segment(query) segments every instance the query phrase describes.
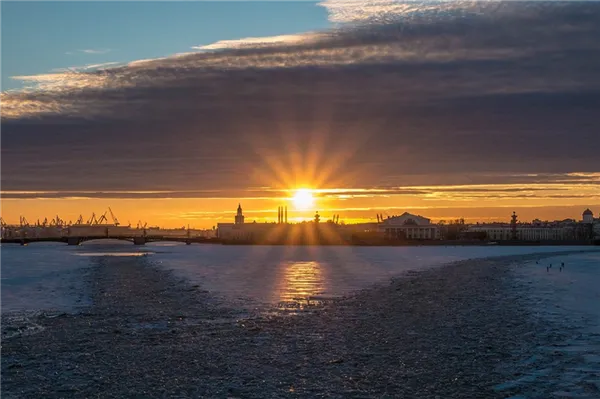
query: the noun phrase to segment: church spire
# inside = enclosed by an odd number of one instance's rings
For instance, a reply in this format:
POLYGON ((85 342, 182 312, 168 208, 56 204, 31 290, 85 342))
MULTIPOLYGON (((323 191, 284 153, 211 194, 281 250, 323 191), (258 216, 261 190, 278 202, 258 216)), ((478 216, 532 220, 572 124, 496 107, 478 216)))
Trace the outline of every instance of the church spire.
POLYGON ((244 216, 242 211, 241 204, 238 204, 237 213, 235 217, 235 224, 243 224, 244 222, 244 216))

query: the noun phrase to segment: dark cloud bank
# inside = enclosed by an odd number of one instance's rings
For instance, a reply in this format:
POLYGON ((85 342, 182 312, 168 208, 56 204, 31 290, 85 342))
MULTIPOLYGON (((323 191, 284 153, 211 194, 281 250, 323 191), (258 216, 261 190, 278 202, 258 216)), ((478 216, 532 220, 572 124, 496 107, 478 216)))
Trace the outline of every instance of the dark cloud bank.
POLYGON ((383 21, 321 34, 301 45, 217 51, 148 62, 86 74, 58 75, 53 85, 37 91, 3 94, 2 145, 2 190, 195 190, 234 189, 269 184, 268 176, 301 174, 310 167, 327 174, 324 183, 354 187, 399 186, 406 184, 505 182, 501 176, 522 173, 600 172, 600 3, 485 2, 464 4, 454 10, 431 11, 388 17, 383 21))

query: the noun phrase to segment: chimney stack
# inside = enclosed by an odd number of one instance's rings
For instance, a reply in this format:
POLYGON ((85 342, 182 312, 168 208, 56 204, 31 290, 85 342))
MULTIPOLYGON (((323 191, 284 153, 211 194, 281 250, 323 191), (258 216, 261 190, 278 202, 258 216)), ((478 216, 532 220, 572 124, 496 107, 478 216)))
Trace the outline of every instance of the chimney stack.
POLYGON ((278 219, 277 223, 280 224, 281 222, 281 208, 282 207, 278 206, 278 219))
POLYGON ((286 225, 288 223, 287 210, 287 206, 285 206, 285 221, 286 225))

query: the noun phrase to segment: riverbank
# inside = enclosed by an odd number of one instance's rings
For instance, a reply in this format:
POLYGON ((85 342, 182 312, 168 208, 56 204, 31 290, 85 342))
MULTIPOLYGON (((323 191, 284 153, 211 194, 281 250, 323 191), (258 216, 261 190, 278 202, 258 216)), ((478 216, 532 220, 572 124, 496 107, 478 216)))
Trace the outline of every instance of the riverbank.
POLYGON ((336 236, 317 239, 311 238, 283 239, 247 240, 237 239, 169 237, 113 237, 100 236, 96 237, 61 237, 39 238, 0 238, 0 245, 20 245, 25 246, 37 243, 63 243, 77 246, 89 241, 99 242, 104 241, 129 241, 138 246, 158 242, 177 242, 189 245, 193 244, 216 245, 214 244, 245 246, 267 245, 276 246, 362 246, 386 247, 409 246, 487 246, 491 245, 506 246, 600 246, 600 240, 545 240, 541 241, 507 240, 494 241, 490 240, 394 240, 377 237, 373 238, 357 238, 353 237, 346 239, 336 236))
POLYGON ((457 262, 437 269, 407 274, 387 285, 365 290, 345 299, 296 317, 266 317, 242 318, 238 310, 229 308, 206 292, 153 265, 150 257, 123 258, 100 263, 86 271, 85 279, 91 290, 93 305, 76 314, 40 314, 29 320, 38 327, 21 335, 18 323, 3 316, 2 380, 3 397, 125 397, 137 395, 148 397, 331 397, 508 397, 510 389, 497 394, 493 387, 515 377, 510 366, 536 338, 531 332, 537 328, 513 291, 510 273, 511 265, 556 254, 536 254, 457 262))
POLYGON ((402 247, 425 246, 488 246, 492 245, 497 246, 514 246, 523 247, 530 246, 534 247, 553 246, 559 247, 574 246, 600 246, 600 241, 584 240, 548 240, 540 241, 506 240, 502 241, 480 240, 392 240, 380 238, 382 239, 360 240, 329 241, 325 240, 317 242, 303 241, 289 242, 291 241, 279 241, 275 240, 263 241, 227 240, 214 241, 213 243, 227 245, 237 245, 254 246, 259 245, 282 246, 346 246, 369 247, 402 247))

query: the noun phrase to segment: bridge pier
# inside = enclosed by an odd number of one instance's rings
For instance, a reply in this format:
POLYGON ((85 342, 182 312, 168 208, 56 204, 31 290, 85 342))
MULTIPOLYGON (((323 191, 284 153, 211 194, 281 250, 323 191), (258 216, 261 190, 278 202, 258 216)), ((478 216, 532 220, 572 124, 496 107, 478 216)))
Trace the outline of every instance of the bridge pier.
POLYGON ((81 241, 79 237, 69 237, 67 240, 67 244, 70 246, 76 246, 80 245, 81 241))
POLYGON ((134 237, 133 241, 134 243, 134 245, 145 245, 146 241, 145 237, 134 237))

